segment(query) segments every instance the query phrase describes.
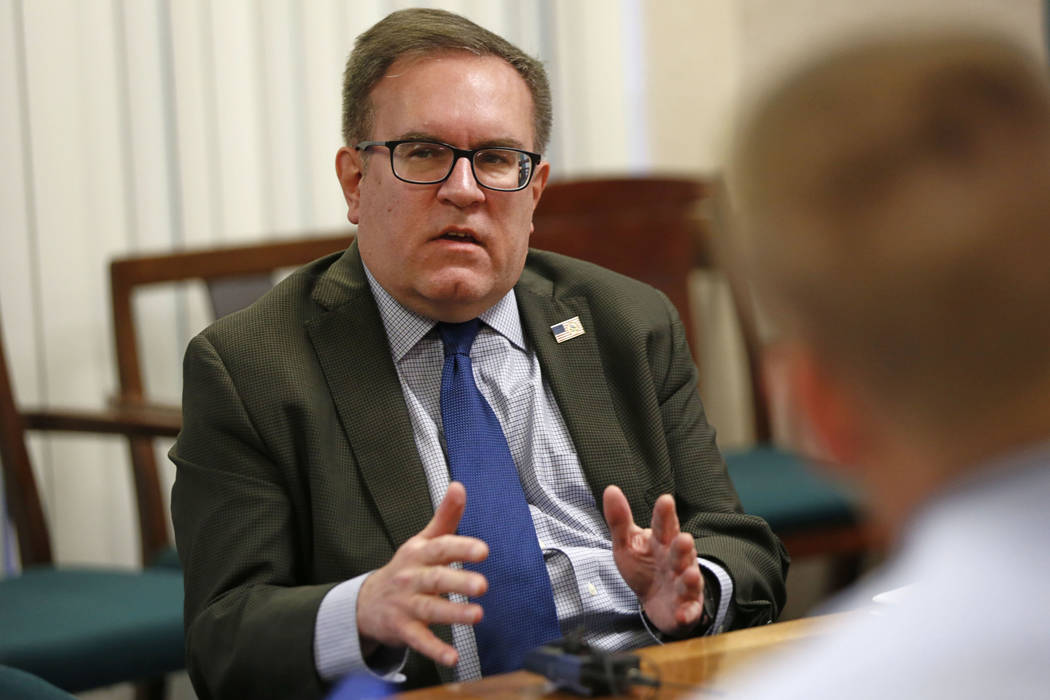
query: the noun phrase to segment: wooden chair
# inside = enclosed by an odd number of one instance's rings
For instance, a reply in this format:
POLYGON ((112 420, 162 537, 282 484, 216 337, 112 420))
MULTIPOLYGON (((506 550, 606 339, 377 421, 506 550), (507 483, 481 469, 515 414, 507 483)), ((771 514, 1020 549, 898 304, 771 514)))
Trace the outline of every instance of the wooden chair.
MULTIPOLYGON (((709 194, 703 181, 685 178, 628 177, 608 179, 550 182, 534 215, 535 231, 530 245, 585 259, 646 282, 664 292, 676 306, 684 322, 698 363, 703 362, 698 352, 689 300, 689 274, 695 269, 717 269, 710 242, 711 230, 701 209, 709 194)), ((728 470, 746 511, 764 517, 794 557, 834 555, 836 564, 831 585, 837 587, 857 576, 861 556, 872 546, 872 535, 860 518, 852 495, 829 480, 810 471, 798 457, 773 446, 768 407, 759 365, 759 348, 747 300, 734 293, 733 299, 741 324, 752 390, 755 443, 750 449, 726 451, 728 470)))
POLYGON ((746 285, 730 276, 729 280, 735 309, 744 343, 754 420, 755 446, 747 450, 731 451, 725 455, 738 488, 751 496, 750 505, 777 526, 783 542, 792 556, 832 555, 835 559, 830 584, 832 589, 842 588, 860 575, 865 554, 883 549, 885 545, 883 533, 860 515, 857 497, 845 486, 814 471, 818 461, 814 458, 805 459, 775 447, 768 392, 765 382, 753 303, 746 285))
MULTIPOLYGON (((23 670, 67 691, 77 692, 121 682, 141 682, 139 697, 163 697, 165 674, 184 668, 182 605, 183 593, 181 571, 169 568, 130 571, 122 569, 55 566, 50 537, 25 441, 26 430, 42 429, 123 435, 174 435, 179 427, 166 416, 136 411, 73 412, 20 412, 16 405, 0 332, 0 461, 3 469, 4 497, 17 534, 22 572, 0 580, 0 664, 23 670)), ((6 681, 26 682, 25 692, 30 692, 29 677, 11 672, 6 681)))
MULTIPOLYGON (((126 413, 133 414, 140 410, 155 415, 159 414, 181 426, 181 415, 178 406, 160 406, 151 401, 144 383, 140 353, 141 340, 135 318, 133 302, 137 292, 155 285, 201 281, 207 284, 215 318, 247 305, 272 286, 277 271, 300 265, 348 246, 354 237, 346 234, 193 250, 154 255, 127 256, 110 262, 111 297, 120 392, 112 403, 126 413)), ((139 512, 142 560, 177 564, 168 532, 153 441, 149 437, 137 435, 128 438, 139 512)))
POLYGON ((550 182, 533 216, 535 229, 530 242, 530 246, 586 260, 645 282, 664 292, 676 307, 685 325, 690 341, 694 338, 693 319, 690 313, 688 278, 697 256, 696 247, 701 231, 697 208, 707 192, 700 180, 664 178, 617 178, 550 182))

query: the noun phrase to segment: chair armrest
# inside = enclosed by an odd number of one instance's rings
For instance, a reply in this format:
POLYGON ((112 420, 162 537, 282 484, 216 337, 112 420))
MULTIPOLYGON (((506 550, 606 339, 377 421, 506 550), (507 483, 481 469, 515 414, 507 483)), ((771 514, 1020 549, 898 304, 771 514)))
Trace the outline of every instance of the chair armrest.
POLYGON ((84 432, 133 436, 177 436, 181 428, 181 411, 175 407, 151 405, 136 405, 124 404, 98 410, 37 409, 26 409, 21 412, 26 429, 71 432, 84 432))

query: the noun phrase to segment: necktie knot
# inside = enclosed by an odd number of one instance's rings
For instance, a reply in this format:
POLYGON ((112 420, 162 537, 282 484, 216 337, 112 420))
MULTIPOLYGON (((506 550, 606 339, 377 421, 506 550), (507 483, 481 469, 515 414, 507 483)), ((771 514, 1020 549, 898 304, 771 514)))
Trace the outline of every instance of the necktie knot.
POLYGON ((460 354, 469 357, 472 345, 480 328, 480 320, 476 318, 462 323, 451 323, 441 322, 437 323, 438 332, 443 340, 445 356, 460 354))

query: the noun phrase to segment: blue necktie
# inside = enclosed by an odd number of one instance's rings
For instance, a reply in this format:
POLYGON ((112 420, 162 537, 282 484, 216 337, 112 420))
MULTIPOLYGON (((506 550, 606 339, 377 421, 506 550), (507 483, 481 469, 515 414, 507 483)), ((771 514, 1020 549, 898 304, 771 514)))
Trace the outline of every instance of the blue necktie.
POLYGON ((522 668, 525 652, 561 636, 550 581, 521 483, 498 419, 474 383, 470 351, 481 322, 476 319, 463 323, 438 323, 438 329, 444 344, 445 355, 441 389, 441 411, 451 478, 464 484, 468 500, 457 533, 485 540, 490 549, 486 561, 465 566, 483 574, 488 582, 488 592, 476 600, 484 609, 483 619, 474 628, 483 676, 522 668))

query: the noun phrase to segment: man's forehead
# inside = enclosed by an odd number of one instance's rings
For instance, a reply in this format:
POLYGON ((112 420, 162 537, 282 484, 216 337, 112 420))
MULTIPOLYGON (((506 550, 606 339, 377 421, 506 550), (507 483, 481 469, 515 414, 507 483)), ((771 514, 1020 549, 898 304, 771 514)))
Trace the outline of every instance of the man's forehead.
POLYGON ((371 93, 373 124, 384 133, 373 133, 374 138, 393 139, 418 139, 444 141, 460 147, 506 146, 529 149, 534 143, 533 99, 527 83, 512 65, 498 56, 461 50, 440 50, 402 55, 390 65, 371 93), (451 141, 450 128, 457 132, 464 128, 472 134, 465 140, 451 141))

